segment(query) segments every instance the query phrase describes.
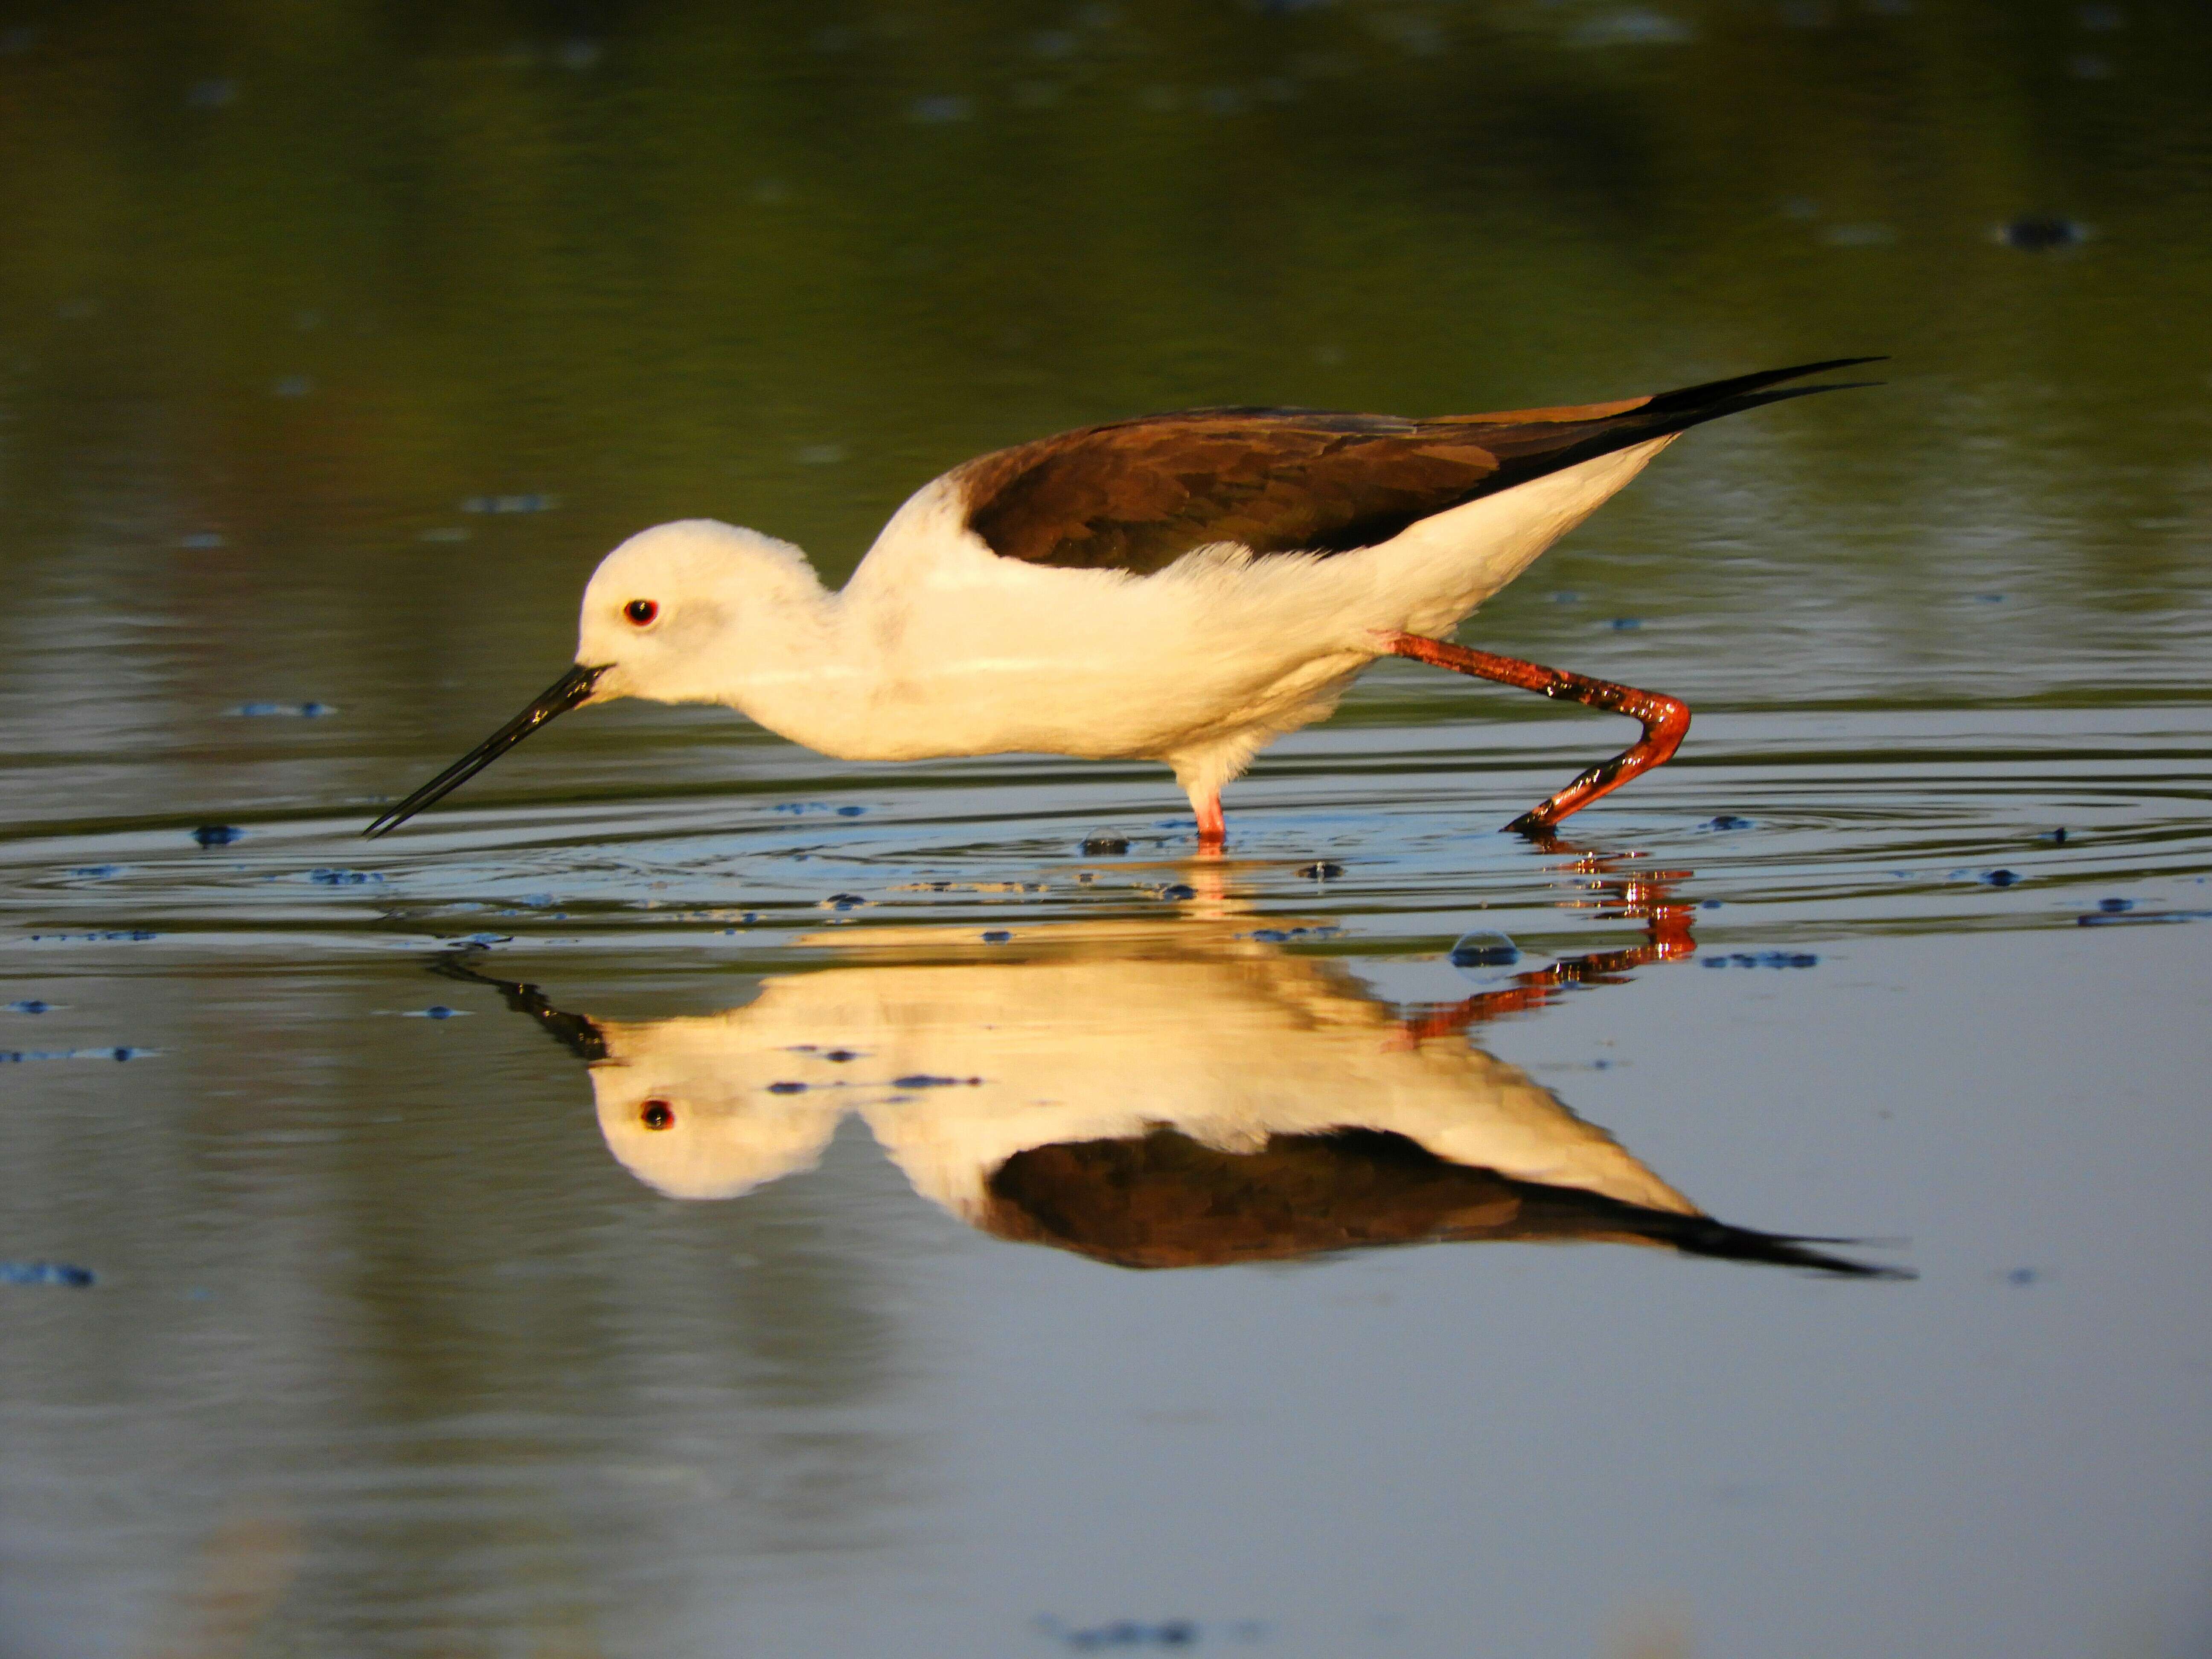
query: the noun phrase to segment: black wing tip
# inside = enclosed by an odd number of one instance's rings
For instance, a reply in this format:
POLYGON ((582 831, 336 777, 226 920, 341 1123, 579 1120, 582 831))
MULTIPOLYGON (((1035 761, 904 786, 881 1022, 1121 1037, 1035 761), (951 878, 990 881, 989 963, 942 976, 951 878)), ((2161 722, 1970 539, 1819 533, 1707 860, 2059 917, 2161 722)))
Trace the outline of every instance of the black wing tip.
MULTIPOLYGON (((1807 376, 1889 360, 1887 354, 1835 358, 1731 377, 1655 394, 1637 411, 1640 414, 1685 411, 1721 403, 1807 376)), ((1803 390, 1847 389, 1841 386, 1803 390)), ((1852 385, 1881 384, 1877 382, 1858 382, 1852 385)))

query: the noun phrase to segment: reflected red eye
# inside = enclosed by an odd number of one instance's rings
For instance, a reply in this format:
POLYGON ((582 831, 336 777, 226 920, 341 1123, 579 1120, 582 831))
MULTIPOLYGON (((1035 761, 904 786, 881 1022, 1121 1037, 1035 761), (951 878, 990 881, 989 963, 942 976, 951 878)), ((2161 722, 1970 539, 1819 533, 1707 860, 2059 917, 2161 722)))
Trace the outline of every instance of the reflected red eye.
POLYGON ((659 607, 655 602, 648 599, 633 599, 626 604, 623 609, 625 616, 632 623, 641 627, 651 623, 657 617, 659 607))
POLYGON ((665 1100, 655 1098, 644 1101, 640 1109, 640 1119, 646 1129, 656 1131, 664 1130, 672 1127, 675 1121, 675 1114, 669 1103, 665 1100))

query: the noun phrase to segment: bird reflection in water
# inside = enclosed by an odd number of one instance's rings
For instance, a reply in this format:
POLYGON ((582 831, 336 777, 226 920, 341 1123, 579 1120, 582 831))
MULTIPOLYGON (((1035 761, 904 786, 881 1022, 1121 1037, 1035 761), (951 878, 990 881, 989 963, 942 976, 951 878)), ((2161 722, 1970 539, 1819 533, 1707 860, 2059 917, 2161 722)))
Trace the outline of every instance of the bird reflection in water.
POLYGON ((980 948, 975 927, 848 928, 806 941, 857 957, 854 963, 768 978, 755 1001, 714 1015, 605 1021, 559 1010, 534 986, 484 976, 464 956, 442 958, 441 973, 491 987, 586 1062, 608 1149, 636 1178, 674 1199, 732 1199, 816 1164, 844 1116, 857 1113, 920 1194, 981 1231, 1134 1268, 1212 1266, 1395 1244, 1492 1241, 1607 1241, 1856 1276, 1899 1276, 1812 1247, 1832 1243, 1761 1232, 1718 1222, 1522 1071, 1471 1045, 1467 1034, 1487 1021, 1540 1008, 1571 988, 1619 983, 1638 968, 1692 953, 1686 908, 1670 900, 1665 877, 1611 874, 1585 859, 1582 901, 1644 921, 1642 941, 1516 974, 1455 1004, 1404 1014, 1379 1000, 1340 964, 1253 938, 1253 921, 1203 903, 1177 923, 1049 923, 980 948))

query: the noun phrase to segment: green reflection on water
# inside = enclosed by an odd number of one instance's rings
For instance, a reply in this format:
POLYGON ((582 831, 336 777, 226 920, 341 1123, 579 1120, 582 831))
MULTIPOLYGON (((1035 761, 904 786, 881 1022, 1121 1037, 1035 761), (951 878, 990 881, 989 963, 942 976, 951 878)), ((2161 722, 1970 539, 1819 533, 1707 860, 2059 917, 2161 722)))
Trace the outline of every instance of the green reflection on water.
POLYGON ((1678 41, 1617 8, 1501 4, 1263 9, 1139 7, 680 10, 552 27, 531 9, 465 19, 358 6, 222 15, 56 12, 0 64, 12 256, 4 265, 11 535, 35 545, 220 532, 230 544, 193 562, 220 570, 434 573, 442 600, 391 617, 423 656, 485 638, 494 601, 533 634, 560 632, 574 571, 630 528, 687 513, 734 516, 793 536, 842 571, 909 488, 968 453, 1057 427, 1158 407, 1234 399, 1437 410, 1609 395, 1832 349, 1890 349, 1919 391, 1796 425, 1798 484, 1844 501, 1879 466, 1896 494, 1951 490, 2002 465, 1988 446, 2051 444, 2046 483, 2101 463, 2136 517, 2174 514, 2204 440, 2203 322, 2212 287, 2205 29, 2163 12, 2123 33, 2084 32, 2072 6, 1836 9, 1832 27, 1789 27, 1786 9, 1677 4, 1678 41), (2077 215, 2095 240, 2040 258, 1994 245, 1990 228, 2027 212, 2077 215), (551 522, 474 523, 455 504, 499 495, 557 497, 551 522), (415 533, 454 527, 474 541, 407 557, 415 533))

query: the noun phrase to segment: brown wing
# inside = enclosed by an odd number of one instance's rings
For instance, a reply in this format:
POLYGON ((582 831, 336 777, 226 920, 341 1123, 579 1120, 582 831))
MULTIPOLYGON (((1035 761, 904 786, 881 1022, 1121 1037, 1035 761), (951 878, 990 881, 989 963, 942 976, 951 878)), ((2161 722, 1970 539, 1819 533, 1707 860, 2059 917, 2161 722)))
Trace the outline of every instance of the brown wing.
POLYGON ((1736 411, 1838 386, 1767 391, 1779 381, 1875 359, 1856 358, 1809 364, 1611 404, 1422 419, 1297 410, 1234 408, 1149 416, 1078 430, 982 456, 951 475, 966 496, 968 525, 1000 556, 1048 566, 1155 573, 1199 547, 1228 541, 1260 553, 1336 553, 1383 542, 1421 519, 1581 462, 1736 411))

